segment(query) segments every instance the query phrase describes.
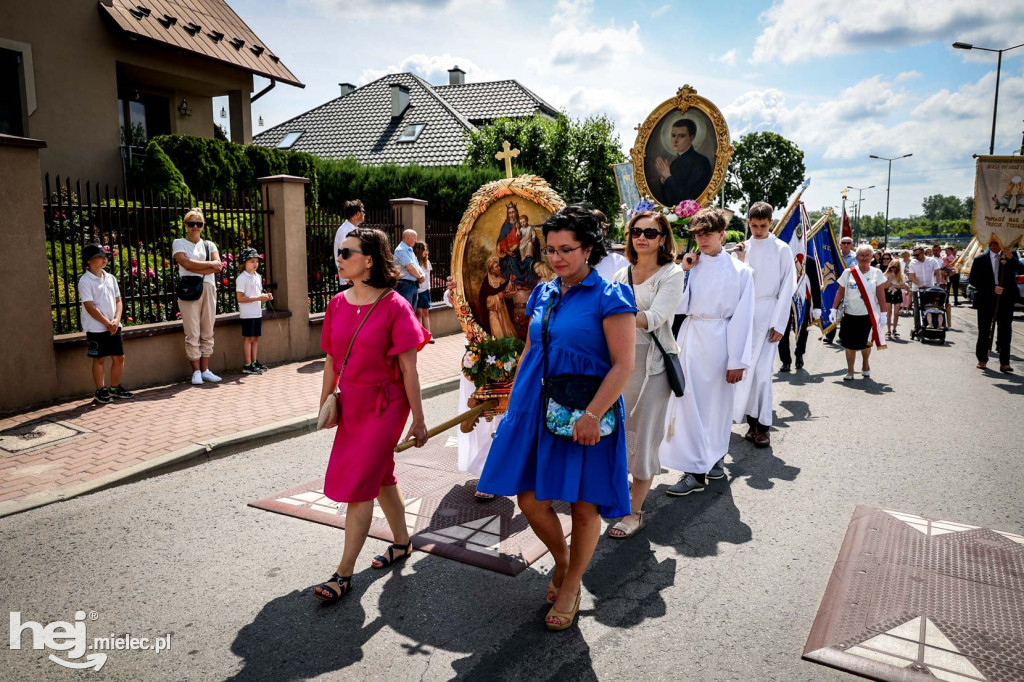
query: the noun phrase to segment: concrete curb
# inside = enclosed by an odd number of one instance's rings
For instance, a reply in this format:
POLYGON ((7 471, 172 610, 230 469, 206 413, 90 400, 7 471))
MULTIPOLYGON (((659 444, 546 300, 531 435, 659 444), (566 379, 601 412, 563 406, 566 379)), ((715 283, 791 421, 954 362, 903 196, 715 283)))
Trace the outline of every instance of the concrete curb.
MULTIPOLYGON (((192 444, 178 450, 161 455, 102 477, 57 491, 37 493, 23 499, 0 502, 0 518, 12 515, 98 491, 134 480, 184 462, 203 457, 210 457, 223 451, 271 438, 286 435, 299 435, 315 431, 318 416, 316 412, 287 419, 220 437, 201 443, 192 444)), ((425 400, 458 389, 460 377, 456 376, 421 387, 421 397, 425 400)))

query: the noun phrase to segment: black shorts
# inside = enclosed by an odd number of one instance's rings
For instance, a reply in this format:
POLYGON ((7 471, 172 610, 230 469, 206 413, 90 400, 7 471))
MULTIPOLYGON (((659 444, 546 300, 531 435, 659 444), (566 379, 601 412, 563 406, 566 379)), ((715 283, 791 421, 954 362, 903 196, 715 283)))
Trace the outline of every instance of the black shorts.
POLYGON ((108 332, 87 332, 87 356, 93 358, 100 358, 114 356, 124 356, 122 330, 118 328, 118 331, 113 335, 108 332))
POLYGON ((863 350, 870 347, 871 323, 869 315, 855 315, 845 314, 841 321, 839 331, 840 346, 849 350, 863 350))
POLYGON ((897 289, 897 290, 886 289, 885 294, 885 299, 887 303, 892 304, 902 304, 902 291, 897 289))
POLYGON ((241 321, 242 336, 247 338, 252 337, 260 337, 262 334, 262 318, 243 318, 241 321))

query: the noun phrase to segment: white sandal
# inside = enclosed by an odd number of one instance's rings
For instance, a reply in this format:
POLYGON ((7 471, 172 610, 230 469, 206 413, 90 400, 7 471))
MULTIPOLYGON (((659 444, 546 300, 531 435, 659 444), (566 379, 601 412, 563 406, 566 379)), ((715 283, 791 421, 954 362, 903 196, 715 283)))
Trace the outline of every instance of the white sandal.
POLYGON ((633 512, 639 516, 639 522, 634 526, 627 525, 624 521, 620 521, 613 525, 609 532, 608 537, 616 539, 624 539, 633 536, 647 524, 644 519, 645 511, 633 512), (623 533, 622 535, 615 535, 611 534, 611 530, 617 530, 623 533))

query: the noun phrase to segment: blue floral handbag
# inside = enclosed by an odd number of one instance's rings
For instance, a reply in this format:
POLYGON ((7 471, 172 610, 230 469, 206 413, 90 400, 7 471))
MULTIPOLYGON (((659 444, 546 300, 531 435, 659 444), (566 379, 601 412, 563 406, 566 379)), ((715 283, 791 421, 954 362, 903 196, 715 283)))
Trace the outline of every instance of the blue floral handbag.
MULTIPOLYGON (((542 322, 543 390, 546 430, 554 436, 573 439, 573 428, 577 420, 581 418, 603 381, 604 377, 586 374, 563 374, 549 377, 547 351, 549 336, 548 326, 550 317, 559 304, 561 296, 546 308, 542 322)), ((617 400, 600 419, 600 436, 607 437, 614 433, 618 425, 617 400)))

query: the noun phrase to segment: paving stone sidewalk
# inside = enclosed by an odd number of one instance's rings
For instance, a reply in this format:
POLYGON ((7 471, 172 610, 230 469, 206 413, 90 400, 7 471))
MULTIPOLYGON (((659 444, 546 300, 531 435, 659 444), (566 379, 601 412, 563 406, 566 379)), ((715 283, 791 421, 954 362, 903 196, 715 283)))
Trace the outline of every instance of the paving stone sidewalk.
MULTIPOLYGON (((75 496, 175 462, 204 455, 220 448, 289 432, 303 432, 314 427, 323 360, 313 360, 272 367, 268 373, 256 377, 225 371, 222 383, 193 386, 188 382, 137 390, 133 399, 95 406, 90 399, 73 400, 0 419, 0 517, 75 496)), ((455 387, 466 337, 456 334, 437 339, 419 354, 418 367, 425 393, 455 387)), ((125 377, 125 385, 131 390, 130 364, 125 377)))

